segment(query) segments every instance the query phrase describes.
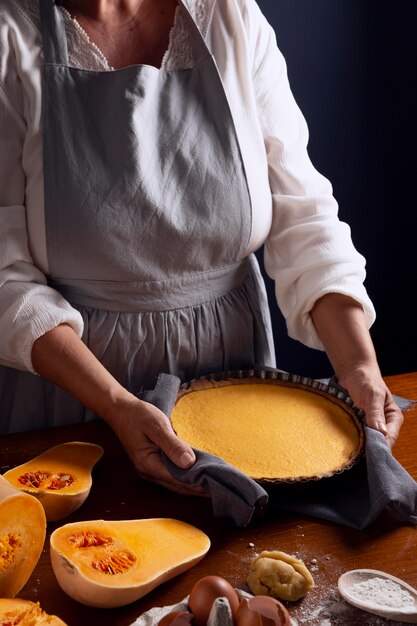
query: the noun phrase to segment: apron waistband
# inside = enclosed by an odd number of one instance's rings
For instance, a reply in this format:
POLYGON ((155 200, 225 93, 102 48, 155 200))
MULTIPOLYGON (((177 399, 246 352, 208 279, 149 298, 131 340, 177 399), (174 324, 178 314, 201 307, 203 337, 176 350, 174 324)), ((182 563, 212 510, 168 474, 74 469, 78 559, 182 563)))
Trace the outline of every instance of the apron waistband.
POLYGON ((122 312, 164 311, 200 305, 220 297, 224 295, 241 284, 249 273, 250 263, 248 257, 232 265, 201 273, 192 274, 159 281, 140 282, 128 281, 109 281, 81 279, 62 279, 54 277, 48 277, 48 285, 58 291, 71 305, 122 312))

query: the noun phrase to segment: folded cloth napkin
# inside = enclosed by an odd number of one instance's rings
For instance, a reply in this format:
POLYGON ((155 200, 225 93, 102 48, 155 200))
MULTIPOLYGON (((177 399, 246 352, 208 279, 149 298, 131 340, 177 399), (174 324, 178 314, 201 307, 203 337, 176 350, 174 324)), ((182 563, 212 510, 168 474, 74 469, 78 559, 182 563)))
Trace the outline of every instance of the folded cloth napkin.
MULTIPOLYGON (((268 507, 273 510, 284 510, 313 516, 359 529, 367 528, 386 507, 403 521, 417 525, 417 483, 393 456, 382 434, 366 426, 366 448, 364 457, 351 469, 329 478, 292 484, 280 484, 269 486, 265 489, 218 457, 196 450, 196 463, 189 469, 185 470, 177 467, 163 454, 164 463, 176 479, 194 485, 202 485, 211 497, 214 516, 230 516, 239 527, 248 525, 256 513, 263 514, 268 507)), ((152 403, 169 416, 175 403, 180 384, 178 377, 160 373, 154 389, 138 393, 142 399, 152 403)), ((404 409, 407 403, 401 402, 404 409)))
MULTIPOLYGON (((196 461, 192 467, 185 470, 177 466, 162 452, 162 458, 165 465, 176 479, 195 486, 200 485, 204 488, 211 498, 213 513, 216 517, 231 517, 236 525, 242 527, 247 526, 255 515, 263 515, 267 508, 269 498, 267 492, 255 481, 246 475, 240 472, 219 457, 195 449, 196 461)), ((138 397, 155 405, 169 417, 172 411, 180 385, 180 379, 175 376, 162 373, 158 376, 154 389, 140 392, 138 397)))

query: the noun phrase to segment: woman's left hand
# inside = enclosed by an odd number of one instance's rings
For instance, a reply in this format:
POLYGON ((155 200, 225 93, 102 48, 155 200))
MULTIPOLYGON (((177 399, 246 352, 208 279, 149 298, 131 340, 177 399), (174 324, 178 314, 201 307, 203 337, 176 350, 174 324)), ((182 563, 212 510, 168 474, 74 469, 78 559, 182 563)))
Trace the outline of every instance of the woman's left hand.
POLYGON ((391 448, 397 439, 403 420, 402 412, 396 404, 382 377, 362 306, 351 298, 339 293, 327 293, 316 302, 311 312, 313 323, 329 357, 340 384, 348 393, 357 407, 364 410, 366 424, 384 434, 391 448))
POLYGON ((364 410, 365 414, 365 421, 368 426, 382 432, 391 448, 397 440, 404 418, 401 411, 395 402, 380 373, 378 368, 368 369, 355 369, 338 382, 346 390, 356 406, 364 410))

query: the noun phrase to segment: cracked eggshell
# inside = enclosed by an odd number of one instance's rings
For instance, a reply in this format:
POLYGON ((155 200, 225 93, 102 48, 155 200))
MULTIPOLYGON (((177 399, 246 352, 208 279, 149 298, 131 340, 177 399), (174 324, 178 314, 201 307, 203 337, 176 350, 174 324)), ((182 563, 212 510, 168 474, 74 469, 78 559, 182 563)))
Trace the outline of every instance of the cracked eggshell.
POLYGON ((242 597, 236 617, 236 626, 291 626, 290 616, 286 608, 277 600, 269 596, 255 596, 248 599, 242 597))
POLYGON ((174 611, 167 614, 158 622, 158 626, 186 626, 193 623, 192 622, 193 617, 192 614, 186 611, 174 611))

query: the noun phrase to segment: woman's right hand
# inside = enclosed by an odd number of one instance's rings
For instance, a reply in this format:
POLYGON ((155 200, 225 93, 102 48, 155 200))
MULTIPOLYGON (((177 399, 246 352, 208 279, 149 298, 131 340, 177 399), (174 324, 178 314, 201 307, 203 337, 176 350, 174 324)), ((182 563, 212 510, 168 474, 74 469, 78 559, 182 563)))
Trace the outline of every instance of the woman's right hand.
POLYGON ((104 417, 120 440, 140 477, 159 484, 178 493, 186 495, 207 495, 202 487, 188 485, 177 480, 172 476, 163 463, 161 457, 161 450, 178 466, 185 469, 191 467, 195 461, 195 455, 191 447, 176 436, 166 415, 156 407, 129 394, 130 395, 114 408, 104 417))
POLYGON ((178 467, 187 468, 193 465, 195 458, 193 450, 176 436, 167 417, 153 405, 140 400, 123 388, 95 357, 70 326, 62 324, 48 332, 35 341, 32 350, 32 360, 35 371, 68 391, 108 423, 120 440, 140 476, 177 492, 188 495, 205 495, 205 491, 200 487, 193 487, 177 480, 171 475, 162 462, 161 449, 178 467))

